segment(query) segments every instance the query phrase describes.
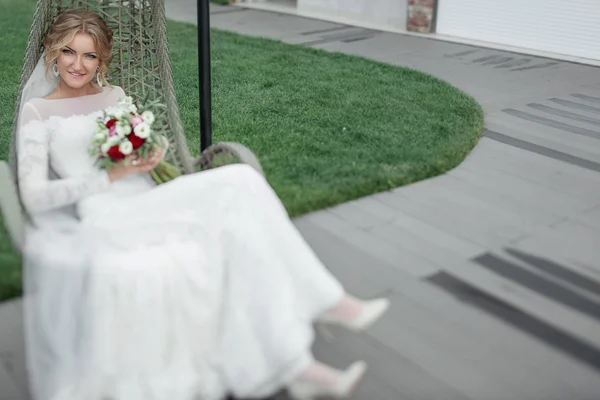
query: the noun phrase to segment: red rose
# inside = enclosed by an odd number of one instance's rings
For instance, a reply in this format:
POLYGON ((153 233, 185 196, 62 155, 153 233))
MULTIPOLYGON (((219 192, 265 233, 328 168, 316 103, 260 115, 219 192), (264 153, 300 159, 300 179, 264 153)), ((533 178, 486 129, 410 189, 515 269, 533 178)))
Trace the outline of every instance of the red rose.
POLYGON ((107 152, 108 156, 113 160, 117 161, 118 160, 123 160, 125 157, 125 155, 121 153, 121 152, 118 145, 113 145, 107 152))
POLYGON ((132 133, 127 136, 129 140, 132 144, 133 145, 133 149, 135 150, 142 146, 144 144, 145 140, 145 139, 140 138, 133 133, 132 133))
POLYGON ((105 126, 110 130, 111 128, 112 127, 116 125, 117 121, 116 119, 112 119, 108 121, 105 126))

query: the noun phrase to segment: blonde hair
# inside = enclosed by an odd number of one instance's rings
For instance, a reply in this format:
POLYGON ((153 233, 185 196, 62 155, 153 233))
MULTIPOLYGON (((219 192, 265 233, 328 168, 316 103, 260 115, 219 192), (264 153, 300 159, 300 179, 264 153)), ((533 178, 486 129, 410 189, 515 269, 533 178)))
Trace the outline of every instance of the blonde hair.
POLYGON ((104 20, 95 12, 83 9, 71 9, 63 12, 57 17, 50 27, 44 41, 46 70, 48 71, 59 56, 64 47, 71 43, 77 33, 85 33, 90 35, 93 39, 96 47, 96 51, 100 62, 99 67, 100 78, 103 84, 108 85, 105 77, 112 59, 113 33, 104 20))

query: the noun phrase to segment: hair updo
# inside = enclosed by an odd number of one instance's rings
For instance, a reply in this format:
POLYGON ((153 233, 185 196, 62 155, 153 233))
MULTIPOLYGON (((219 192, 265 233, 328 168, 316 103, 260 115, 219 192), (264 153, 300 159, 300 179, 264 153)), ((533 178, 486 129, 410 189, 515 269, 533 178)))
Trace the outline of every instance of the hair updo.
POLYGON ((98 13, 83 9, 71 9, 63 12, 57 17, 50 27, 44 41, 46 70, 48 71, 54 62, 59 56, 63 48, 73 41, 77 33, 84 33, 88 34, 93 38, 100 63, 99 64, 100 78, 103 84, 107 84, 105 77, 112 59, 113 35, 112 31, 98 13))

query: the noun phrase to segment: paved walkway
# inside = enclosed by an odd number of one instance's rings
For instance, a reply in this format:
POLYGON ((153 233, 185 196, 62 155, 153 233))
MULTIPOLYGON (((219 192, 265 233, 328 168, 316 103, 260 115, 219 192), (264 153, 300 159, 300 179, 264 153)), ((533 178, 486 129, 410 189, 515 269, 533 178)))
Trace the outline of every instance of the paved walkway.
MULTIPOLYGON (((350 291, 365 297, 390 294, 394 302, 391 311, 367 334, 355 335, 335 330, 337 341, 328 344, 318 339, 314 349, 318 358, 343 368, 356 359, 366 359, 372 368, 354 399, 387 400, 598 400, 600 391, 600 209, 600 69, 558 61, 357 28, 319 21, 234 7, 212 7, 213 27, 329 50, 348 53, 421 70, 444 79, 476 97, 486 110, 487 130, 473 153, 457 168, 439 177, 298 218, 294 221, 319 255, 350 291)), ((0 400, 26 399, 19 301, 0 306, 0 400)), ((169 17, 195 23, 195 0, 170 0, 167 7, 169 17)))

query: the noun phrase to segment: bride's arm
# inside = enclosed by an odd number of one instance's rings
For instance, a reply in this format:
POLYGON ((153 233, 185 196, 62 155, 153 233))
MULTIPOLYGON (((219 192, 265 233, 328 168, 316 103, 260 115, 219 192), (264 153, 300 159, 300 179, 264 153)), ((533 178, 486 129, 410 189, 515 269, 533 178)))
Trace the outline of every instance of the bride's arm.
POLYGON ((52 180, 49 179, 49 134, 45 124, 36 110, 31 104, 25 104, 21 118, 22 122, 19 129, 18 154, 19 187, 23 204, 29 213, 43 212, 73 204, 78 201, 92 194, 106 190, 110 185, 110 180, 106 171, 99 170, 81 177, 52 180))

